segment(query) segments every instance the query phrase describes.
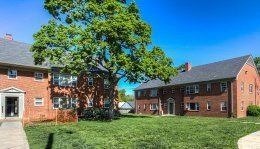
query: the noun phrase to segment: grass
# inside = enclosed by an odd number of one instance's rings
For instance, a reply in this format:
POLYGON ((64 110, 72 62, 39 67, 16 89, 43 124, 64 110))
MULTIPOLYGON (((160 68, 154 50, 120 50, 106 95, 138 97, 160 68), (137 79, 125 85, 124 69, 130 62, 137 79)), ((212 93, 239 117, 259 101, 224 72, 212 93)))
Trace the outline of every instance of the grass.
POLYGON ((81 121, 78 123, 57 125, 51 124, 42 124, 31 126, 27 126, 25 129, 31 149, 46 148, 215 148, 213 149, 222 148, 237 148, 237 140, 241 137, 256 131, 260 130, 260 125, 254 123, 259 123, 260 123, 260 118, 233 119, 221 118, 189 117, 178 117, 180 116, 172 117, 135 116, 133 114, 111 122, 91 121, 81 121), (242 123, 246 121, 253 122, 253 123, 242 123))

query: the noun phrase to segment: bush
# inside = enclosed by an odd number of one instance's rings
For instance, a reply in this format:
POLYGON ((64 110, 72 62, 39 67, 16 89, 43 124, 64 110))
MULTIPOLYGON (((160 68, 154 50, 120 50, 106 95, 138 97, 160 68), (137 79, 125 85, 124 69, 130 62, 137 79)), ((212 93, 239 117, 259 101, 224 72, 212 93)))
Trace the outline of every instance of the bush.
POLYGON ((250 105, 249 107, 248 105, 247 114, 250 116, 260 116, 260 107, 256 105, 250 105))
MULTIPOLYGON (((89 108, 85 109, 83 113, 84 115, 84 119, 91 120, 105 120, 109 119, 109 109, 107 108, 89 108)), ((118 111, 116 110, 114 110, 114 118, 116 118, 120 117, 120 115, 118 111)))

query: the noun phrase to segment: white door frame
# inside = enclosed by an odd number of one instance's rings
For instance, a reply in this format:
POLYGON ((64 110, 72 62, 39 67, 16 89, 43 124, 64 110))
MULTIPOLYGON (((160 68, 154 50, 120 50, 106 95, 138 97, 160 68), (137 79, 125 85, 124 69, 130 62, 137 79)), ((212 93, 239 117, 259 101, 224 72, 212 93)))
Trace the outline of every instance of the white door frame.
POLYGON ((23 115, 24 107, 24 94, 25 92, 17 88, 13 87, 11 87, 4 89, 0 90, 0 119, 5 119, 6 117, 6 97, 17 97, 18 99, 18 118, 22 119, 23 115))
POLYGON ((169 115, 175 115, 175 100, 173 98, 169 98, 167 101, 168 112, 167 110, 168 114, 169 115), (173 112, 172 110, 173 114, 170 114, 170 103, 174 104, 173 105, 173 112))

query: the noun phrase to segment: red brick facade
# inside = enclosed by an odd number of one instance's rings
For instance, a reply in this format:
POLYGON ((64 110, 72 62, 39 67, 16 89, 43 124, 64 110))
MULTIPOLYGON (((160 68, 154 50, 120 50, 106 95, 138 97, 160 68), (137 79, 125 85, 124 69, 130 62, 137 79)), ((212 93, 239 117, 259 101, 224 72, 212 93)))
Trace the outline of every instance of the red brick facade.
POLYGON ((247 64, 245 64, 236 78, 232 79, 228 79, 218 80, 207 82, 201 82, 190 84, 180 85, 176 86, 162 87, 158 88, 158 92, 157 97, 150 98, 150 93, 151 89, 139 90, 135 91, 136 103, 136 113, 141 114, 168 114, 198 116, 221 117, 245 117, 248 105, 253 104, 260 105, 260 80, 256 70, 254 66, 247 64), (186 94, 186 86, 190 85, 199 85, 199 92, 192 94, 186 94), (199 108, 195 110, 188 110, 187 104, 196 102, 199 108), (227 82, 227 89, 221 92, 221 83, 227 82), (170 102, 174 102, 174 112, 170 113, 169 109, 170 102), (149 106, 154 103, 158 104, 157 110, 151 110, 149 106), (252 93, 248 91, 250 83, 253 87, 252 93), (244 82, 244 91, 241 90, 241 82, 244 82), (226 103, 226 109, 223 107, 221 111, 221 104, 226 103), (209 84, 210 88, 207 92, 207 84, 209 84), (210 107, 211 108, 207 108, 207 102, 210 107), (146 107, 146 109, 143 108, 146 107))
MULTIPOLYGON (((23 98, 24 108, 23 113, 21 117, 26 121, 36 121, 42 119, 54 119, 56 115, 56 111, 53 105, 53 97, 60 97, 75 98, 79 100, 77 104, 81 112, 83 108, 88 106, 88 99, 93 98, 93 107, 103 107, 104 103, 104 99, 106 99, 108 94, 108 90, 104 88, 104 79, 99 77, 94 77, 94 83, 92 86, 88 86, 87 79, 86 75, 79 76, 77 80, 77 85, 74 87, 64 87, 56 85, 53 85, 52 80, 52 74, 49 70, 45 69, 32 68, 20 67, 14 67, 1 65, 0 70, 0 91, 9 88, 15 88, 24 91, 24 100, 23 98), (17 79, 8 79, 8 70, 13 69, 17 70, 17 79), (35 81, 35 72, 39 72, 44 74, 43 80, 39 81, 35 81), (43 106, 35 106, 35 98, 39 98, 43 99, 43 106)), ((2 114, 2 119, 4 116, 2 114)))

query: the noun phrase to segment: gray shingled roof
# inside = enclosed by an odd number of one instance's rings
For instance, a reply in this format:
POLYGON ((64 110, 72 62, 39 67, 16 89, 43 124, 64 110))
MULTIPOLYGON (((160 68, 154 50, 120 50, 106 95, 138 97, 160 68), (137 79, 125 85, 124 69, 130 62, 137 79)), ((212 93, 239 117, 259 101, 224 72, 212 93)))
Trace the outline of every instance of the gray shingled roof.
MULTIPOLYGON (((32 45, 24 43, 15 41, 7 40, 3 38, 0 38, 0 63, 23 66, 30 67, 42 68, 47 69, 51 67, 51 65, 47 63, 45 63, 42 65, 35 65, 34 62, 33 54, 34 53, 30 52, 30 46, 32 45)), ((96 67, 98 68, 98 70, 104 71, 108 71, 105 68, 100 65, 96 67)))
POLYGON ((236 78, 237 75, 249 58, 252 59, 252 56, 248 55, 240 57, 212 63, 194 67, 189 71, 179 73, 176 77, 172 77, 170 83, 166 84, 162 81, 158 79, 149 81, 147 83, 143 83, 134 90, 138 90, 150 88, 156 88, 166 86, 176 85, 187 84, 192 83, 209 81, 225 79, 232 78, 236 78))
POLYGON ((16 65, 31 67, 44 68, 48 68, 48 66, 47 64, 39 65, 35 65, 34 62, 33 53, 28 49, 30 49, 30 45, 25 43, 14 41, 8 40, 1 38, 0 39, 0 63, 2 63, 16 65))

